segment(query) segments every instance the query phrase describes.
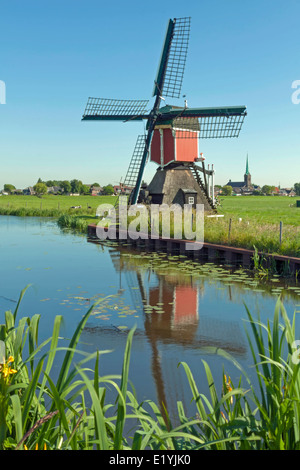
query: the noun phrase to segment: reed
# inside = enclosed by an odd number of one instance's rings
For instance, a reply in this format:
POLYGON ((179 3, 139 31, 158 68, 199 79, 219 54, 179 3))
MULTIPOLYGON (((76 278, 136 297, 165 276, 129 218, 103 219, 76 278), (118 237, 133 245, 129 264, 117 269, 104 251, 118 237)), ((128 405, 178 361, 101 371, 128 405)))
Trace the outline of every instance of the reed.
POLYGON ((3 215, 15 216, 24 217, 57 217, 63 213, 63 212, 58 209, 53 208, 49 208, 25 207, 13 207, 10 206, 6 207, 1 207, 0 213, 3 215))
POLYGON ((72 215, 68 214, 62 214, 57 220, 57 222, 58 226, 62 229, 71 229, 74 231, 81 233, 87 233, 87 229, 90 222, 90 219, 85 217, 72 215))
POLYGON ((15 312, 5 312, 5 323, 0 328, 0 371, 0 449, 99 450, 188 450, 203 449, 226 450, 295 450, 300 448, 300 397, 299 352, 295 345, 295 317, 291 323, 279 298, 276 304, 273 320, 265 325, 259 319, 254 319, 246 306, 250 329, 246 330, 259 386, 257 392, 247 374, 235 359, 220 349, 207 348, 207 353, 221 355, 225 362, 232 361, 240 372, 240 379, 236 387, 223 370, 223 390, 218 390, 207 361, 202 361, 210 392, 209 398, 201 394, 187 364, 181 363, 185 371, 195 405, 195 417, 187 417, 182 402, 177 402, 178 424, 174 427, 166 409, 164 417, 158 405, 149 400, 141 404, 137 402, 134 392, 128 388, 130 365, 131 347, 134 336, 134 328, 129 332, 125 349, 122 372, 118 375, 98 376, 100 356, 110 351, 96 351, 91 355, 78 350, 80 336, 93 309, 89 309, 78 325, 67 346, 61 346, 60 329, 62 317, 56 316, 51 337, 39 345, 38 336, 40 316, 24 317, 17 323, 17 312, 26 288, 21 293, 15 312), (51 374, 58 352, 64 355, 56 382, 51 374), (117 392, 116 404, 106 403, 106 391, 108 386, 117 392), (126 434, 125 427, 129 421, 132 432, 131 437, 126 434))

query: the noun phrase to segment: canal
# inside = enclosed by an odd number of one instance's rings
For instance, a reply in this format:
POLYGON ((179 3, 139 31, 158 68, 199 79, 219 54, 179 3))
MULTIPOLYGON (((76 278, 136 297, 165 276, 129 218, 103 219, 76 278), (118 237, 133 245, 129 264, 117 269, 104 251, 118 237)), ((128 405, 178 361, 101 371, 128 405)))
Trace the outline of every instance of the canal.
POLYGON ((293 285, 274 276, 267 282, 260 282, 241 268, 235 270, 211 263, 200 264, 181 255, 158 252, 150 253, 138 251, 126 243, 121 246, 114 243, 89 243, 86 237, 59 229, 55 221, 47 219, 0 216, 0 251, 1 255, 0 272, 0 322, 4 323, 4 310, 14 310, 20 293, 25 286, 30 285, 22 301, 18 317, 41 314, 39 343, 51 336, 55 315, 62 315, 64 319, 61 335, 69 339, 82 317, 96 300, 103 299, 94 309, 83 332, 78 349, 88 353, 98 350, 112 350, 100 358, 100 374, 120 374, 128 330, 135 326, 130 372, 130 379, 134 387, 139 402, 150 399, 158 404, 164 403, 171 416, 176 416, 177 401, 182 401, 188 416, 196 414, 196 407, 191 401, 191 392, 181 362, 186 362, 191 369, 200 392, 209 395, 209 389, 202 360, 209 364, 216 383, 221 393, 223 372, 230 376, 234 384, 238 385, 240 372, 231 362, 206 348, 217 348, 225 350, 250 374, 254 374, 245 328, 250 331, 245 304, 256 319, 258 314, 263 322, 272 321, 276 301, 280 293, 290 318, 300 309, 300 288, 294 278, 293 285))

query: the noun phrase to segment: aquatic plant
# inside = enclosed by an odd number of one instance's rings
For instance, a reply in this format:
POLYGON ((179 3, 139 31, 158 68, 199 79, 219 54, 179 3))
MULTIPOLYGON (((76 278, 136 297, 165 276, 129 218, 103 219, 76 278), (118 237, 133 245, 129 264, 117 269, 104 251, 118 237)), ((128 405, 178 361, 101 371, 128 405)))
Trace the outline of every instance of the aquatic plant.
POLYGON ((65 229, 63 228, 71 229, 80 233, 87 233, 88 224, 90 223, 89 219, 84 218, 84 217, 66 214, 63 214, 58 218, 57 223, 60 228, 65 229))

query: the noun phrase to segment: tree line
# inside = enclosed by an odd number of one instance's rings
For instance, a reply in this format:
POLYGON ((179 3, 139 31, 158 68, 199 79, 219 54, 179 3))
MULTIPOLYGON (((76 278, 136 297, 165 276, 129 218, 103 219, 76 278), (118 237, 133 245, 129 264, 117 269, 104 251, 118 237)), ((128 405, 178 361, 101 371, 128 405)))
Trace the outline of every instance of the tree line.
MULTIPOLYGON (((276 187, 272 185, 264 185, 258 190, 254 190, 252 191, 252 195, 271 195, 276 189, 276 187)), ((222 191, 222 195, 224 196, 231 195, 233 191, 233 190, 232 186, 228 185, 224 185, 226 186, 218 186, 222 191)), ((293 188, 292 188, 295 192, 297 196, 300 196, 300 183, 295 183, 293 188)))
MULTIPOLYGON (((100 190, 100 184, 96 182, 90 185, 83 184, 81 180, 75 179, 69 180, 51 180, 43 181, 40 177, 37 182, 33 187, 34 192, 38 195, 42 195, 47 194, 49 188, 54 187, 59 188, 58 191, 61 194, 66 194, 75 193, 83 195, 87 195, 91 194, 91 187, 99 187, 100 190)), ((112 185, 108 184, 102 188, 101 192, 106 195, 114 194, 114 189, 112 185)), ((10 194, 16 190, 15 186, 11 184, 4 184, 4 191, 10 194)))

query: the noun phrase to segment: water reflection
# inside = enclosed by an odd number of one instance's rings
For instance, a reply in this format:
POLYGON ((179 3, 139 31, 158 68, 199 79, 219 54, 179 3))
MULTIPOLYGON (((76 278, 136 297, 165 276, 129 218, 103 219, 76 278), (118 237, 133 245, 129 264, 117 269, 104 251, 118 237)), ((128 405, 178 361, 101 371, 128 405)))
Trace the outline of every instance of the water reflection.
POLYGON ((223 368, 237 385, 240 373, 234 366, 215 355, 208 355, 205 348, 211 346, 224 349, 251 372, 252 360, 244 329, 246 313, 243 303, 247 304, 252 314, 259 310, 263 322, 272 320, 276 300, 280 293, 290 316, 296 309, 300 310, 300 289, 297 283, 292 284, 275 278, 262 284, 242 270, 232 271, 210 263, 200 264, 184 257, 162 253, 148 253, 135 250, 128 246, 118 246, 112 243, 87 243, 86 238, 60 231, 54 222, 30 218, 0 217, 1 283, 0 298, 1 316, 7 307, 13 309, 20 292, 28 283, 33 285, 22 301, 20 315, 41 314, 40 331, 40 342, 51 334, 55 315, 61 314, 64 318, 62 336, 70 337, 82 317, 95 300, 102 297, 107 299, 96 307, 82 335, 78 348, 87 352, 113 350, 110 354, 101 356, 100 375, 120 373, 128 330, 136 324, 131 360, 130 377, 136 390, 138 402, 149 399, 166 406, 171 415, 176 415, 176 403, 181 400, 190 416, 196 411, 191 401, 191 392, 182 368, 178 367, 179 361, 185 361, 190 367, 200 391, 209 397, 209 390, 201 360, 206 360, 211 368, 217 387, 221 390, 223 368))
MULTIPOLYGON (((206 346, 220 348, 228 352, 244 366, 251 367, 251 357, 245 335, 243 321, 246 317, 243 301, 247 299, 249 307, 266 310, 266 304, 262 299, 267 301, 270 318, 279 293, 297 306, 300 292, 297 286, 291 290, 289 285, 274 278, 272 282, 261 286, 259 282, 241 269, 231 273, 223 268, 208 264, 202 266, 187 259, 183 260, 176 256, 169 256, 164 253, 138 253, 128 247, 109 248, 115 268, 119 275, 120 283, 130 289, 133 306, 141 306, 143 311, 143 324, 138 332, 144 334, 149 345, 149 357, 152 379, 155 385, 156 397, 155 401, 165 406, 169 412, 176 414, 176 401, 181 400, 188 409, 191 396, 187 381, 177 370, 178 361, 186 361, 196 373, 203 384, 203 374, 199 374, 200 360, 206 357, 205 350, 206 346)), ((221 385, 222 371, 219 358, 209 357, 210 368, 218 371, 216 381, 221 385)), ((232 365, 228 364, 230 374, 238 379, 238 374, 231 369, 232 365)), ((142 389, 140 378, 134 373, 134 378, 142 389)), ((203 391, 209 392, 208 387, 203 386, 203 391)))

